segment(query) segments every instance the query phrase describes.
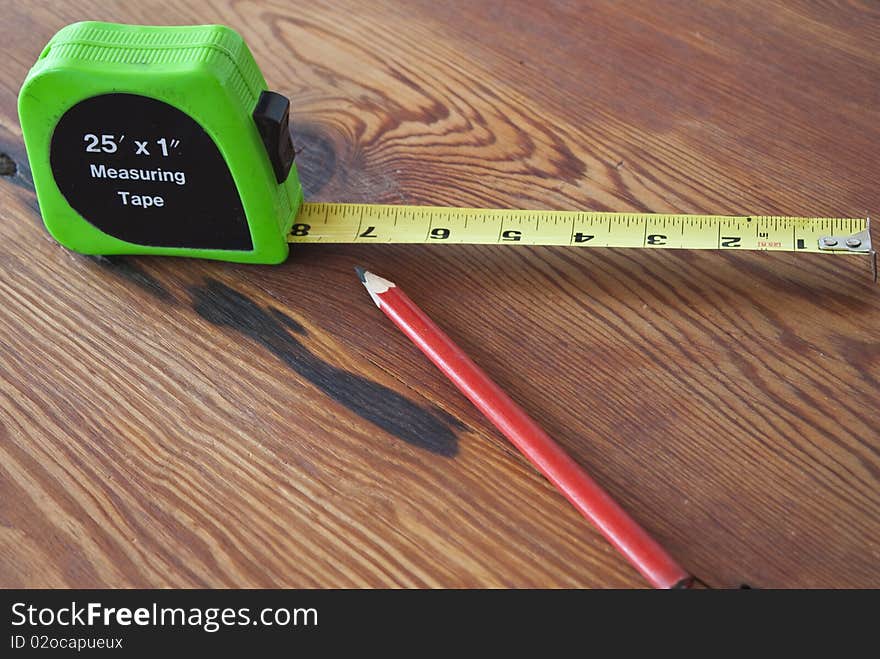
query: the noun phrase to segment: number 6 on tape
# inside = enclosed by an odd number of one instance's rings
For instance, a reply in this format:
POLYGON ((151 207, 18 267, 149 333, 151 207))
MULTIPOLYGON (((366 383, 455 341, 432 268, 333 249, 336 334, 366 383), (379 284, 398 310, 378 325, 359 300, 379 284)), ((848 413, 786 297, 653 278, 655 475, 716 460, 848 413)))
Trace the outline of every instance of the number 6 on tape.
POLYGON ((28 75, 19 96, 19 114, 40 207, 47 229, 63 245, 86 254, 163 254, 259 263, 279 263, 288 256, 287 234, 302 202, 302 191, 293 161, 294 153, 288 129, 289 104, 286 98, 270 91, 245 42, 236 32, 224 26, 148 27, 86 22, 66 26, 53 37, 28 75))

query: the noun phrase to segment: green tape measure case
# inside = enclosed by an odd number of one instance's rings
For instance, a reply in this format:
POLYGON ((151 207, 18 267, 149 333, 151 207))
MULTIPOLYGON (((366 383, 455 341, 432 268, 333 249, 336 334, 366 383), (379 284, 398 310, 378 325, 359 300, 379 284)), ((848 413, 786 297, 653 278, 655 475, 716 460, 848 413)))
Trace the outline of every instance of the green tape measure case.
POLYGON ((150 27, 84 22, 65 27, 52 38, 27 76, 19 97, 19 114, 41 211, 48 231, 63 245, 86 254, 150 254, 187 256, 253 263, 279 263, 288 256, 287 235, 303 199, 294 161, 288 126, 289 104, 286 98, 270 91, 245 42, 236 32, 224 26, 150 27))

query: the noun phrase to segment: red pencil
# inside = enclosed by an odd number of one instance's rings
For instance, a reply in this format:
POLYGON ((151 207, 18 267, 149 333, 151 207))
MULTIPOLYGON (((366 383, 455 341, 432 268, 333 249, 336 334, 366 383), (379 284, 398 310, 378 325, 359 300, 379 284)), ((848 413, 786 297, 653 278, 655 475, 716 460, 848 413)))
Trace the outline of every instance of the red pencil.
POLYGON ((423 312, 394 283, 358 267, 356 272, 375 303, 471 401, 568 499, 655 588, 681 588, 690 586, 694 579, 634 520, 557 444, 507 395, 423 312))

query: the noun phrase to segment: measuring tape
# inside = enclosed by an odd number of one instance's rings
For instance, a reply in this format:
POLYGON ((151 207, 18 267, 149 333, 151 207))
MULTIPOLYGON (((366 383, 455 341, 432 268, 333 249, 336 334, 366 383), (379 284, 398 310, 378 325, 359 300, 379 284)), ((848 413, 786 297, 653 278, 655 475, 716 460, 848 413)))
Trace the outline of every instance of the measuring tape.
POLYGON ((656 248, 769 250, 786 251, 868 253, 871 248, 867 219, 760 216, 733 216, 514 210, 332 203, 304 203, 287 237, 290 243, 426 243, 504 244, 656 248))
POLYGON ((40 207, 47 230, 65 247, 87 254, 157 254, 258 263, 279 263, 288 257, 288 243, 421 243, 759 250, 874 255, 867 219, 498 210, 304 202, 289 131, 289 100, 270 90, 242 37, 225 26, 151 27, 85 22, 66 26, 52 38, 28 74, 19 96, 19 115, 40 207))

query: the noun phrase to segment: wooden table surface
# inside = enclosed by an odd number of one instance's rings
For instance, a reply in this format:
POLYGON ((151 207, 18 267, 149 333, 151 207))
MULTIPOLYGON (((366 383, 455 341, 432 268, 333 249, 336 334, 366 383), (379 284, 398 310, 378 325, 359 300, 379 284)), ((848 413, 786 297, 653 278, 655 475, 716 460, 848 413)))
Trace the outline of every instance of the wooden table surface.
POLYGON ((162 24, 224 23, 241 31, 273 89, 291 97, 298 169, 309 200, 532 208, 742 214, 861 216, 880 211, 880 8, 872 2, 479 2, 204 2, 4 2, 0 40, 0 586, 148 587, 243 586, 642 587, 644 581, 377 311, 351 270, 358 263, 396 281, 695 575, 715 587, 880 587, 880 445, 880 299, 866 258, 792 254, 462 246, 300 246, 282 266, 262 267, 168 258, 87 259, 59 247, 43 230, 15 110, 19 86, 47 40, 65 23, 86 19, 162 24))

